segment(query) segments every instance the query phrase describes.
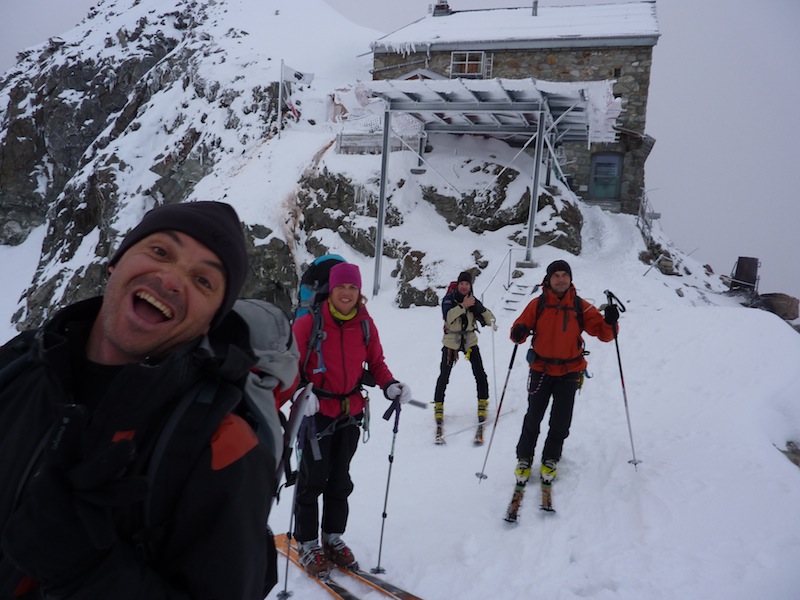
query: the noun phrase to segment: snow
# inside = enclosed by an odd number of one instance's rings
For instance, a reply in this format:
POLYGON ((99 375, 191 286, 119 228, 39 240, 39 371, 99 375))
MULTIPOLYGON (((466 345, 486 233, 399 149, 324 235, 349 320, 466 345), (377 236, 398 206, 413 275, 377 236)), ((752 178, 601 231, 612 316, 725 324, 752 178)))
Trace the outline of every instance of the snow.
MULTIPOLYGON (((800 336, 771 313, 745 308, 700 276, 668 277, 638 261, 643 244, 632 218, 584 206, 584 252, 575 257, 548 246, 533 249, 537 264, 507 290, 507 259, 520 260, 522 251, 498 242, 503 234, 476 236, 461 228, 443 237, 436 215, 420 203, 404 231, 411 246, 442 254, 442 284, 470 265, 469 253, 477 247, 490 265, 475 281, 475 290, 498 317, 500 331, 482 330, 480 344, 490 381, 492 419, 484 448, 471 446, 476 406, 472 374, 463 359, 454 369, 445 404, 447 445, 434 446, 432 409, 403 408, 393 446, 392 424, 380 418, 386 403, 380 392, 372 392, 371 438, 358 449, 352 470, 355 488, 346 538, 364 567, 386 567, 386 577, 425 598, 519 598, 524 597, 618 599, 794 598, 800 589, 800 523, 795 515, 800 498, 800 473, 777 449, 800 436, 800 411, 795 382, 800 336), (555 515, 538 512, 535 486, 528 494, 517 526, 508 526, 501 518, 513 488, 514 450, 526 404, 526 366, 521 351, 508 369, 512 348, 506 333, 523 306, 512 291, 540 282, 546 264, 561 257, 570 261, 580 295, 600 305, 608 288, 626 305, 618 341, 626 387, 623 395, 615 345, 587 337, 590 375, 576 401, 575 417, 554 488, 555 515), (629 437, 624 400, 627 395, 634 445, 629 437), (636 469, 628 463, 634 451, 641 462, 636 469), (387 519, 381 518, 388 481, 387 519), (390 482, 388 455, 395 448, 390 482), (485 461, 486 481, 477 479, 485 461), (494 423, 502 395, 502 417, 494 423)), ((397 378, 410 384, 418 400, 430 401, 437 375, 442 325, 439 308, 396 309, 391 291, 382 291, 367 304, 379 327, 388 363, 397 378)), ((7 289, 23 291, 34 269, 41 229, 20 248, 0 247, 7 289)), ((292 566, 287 587, 305 600, 325 599, 327 594, 292 566)), ((273 510, 271 525, 278 532, 288 530, 291 488, 273 510)), ((371 289, 371 262, 350 254, 361 266, 365 289, 371 289)), ((5 323, 14 307, 7 293, 0 307, 5 323)), ((384 289, 392 290, 388 260, 384 267, 384 289)), ((686 257, 685 265, 699 275, 701 267, 686 257)), ((284 588, 283 578, 269 598, 284 588)))
MULTIPOLYGON (((473 169, 483 161, 531 173, 531 159, 498 141, 434 136, 425 174, 409 175, 417 160, 408 151, 391 154, 389 194, 404 223, 387 229, 387 237, 436 257, 423 276, 442 288, 462 270, 474 266, 476 250, 489 263, 475 281, 475 291, 498 318, 499 331, 482 330, 479 342, 490 381, 492 417, 483 448, 471 445, 476 409, 474 380, 464 359, 454 367, 445 405, 447 445, 433 445, 433 409, 403 408, 396 437, 381 416, 387 403, 380 392, 372 392, 371 438, 358 449, 352 470, 355 487, 346 539, 364 567, 384 566, 387 578, 427 599, 525 598, 621 600, 790 599, 800 596, 800 519, 800 472, 778 451, 790 440, 800 440, 800 407, 796 384, 800 336, 774 314, 742 307, 697 261, 677 251, 656 224, 656 235, 679 259, 680 277, 664 275, 638 260, 645 247, 632 216, 611 214, 583 204, 583 251, 576 257, 547 245, 532 250, 537 266, 510 280, 511 266, 523 258, 524 248, 508 240, 525 229, 514 226, 476 236, 463 227, 452 229, 419 195, 423 185, 468 192, 488 188, 494 175, 491 169, 473 169), (590 377, 577 398, 574 421, 554 488, 555 515, 540 512, 534 488, 526 498, 518 525, 511 527, 501 520, 513 488, 514 451, 526 405, 526 366, 521 350, 509 369, 512 348, 507 333, 550 261, 564 258, 571 264, 579 294, 599 306, 610 289, 625 303, 618 344, 625 384, 623 390, 616 345, 587 338, 590 377), (485 464, 485 481, 475 477, 485 464), (629 465, 634 451, 641 464, 629 465), (626 397, 632 433, 629 437, 626 397)), ((226 46, 227 60, 201 64, 206 80, 235 81, 237 69, 246 74, 242 89, 274 80, 282 57, 291 68, 316 74, 313 82, 294 93, 303 115, 277 138, 236 141, 240 132, 220 129, 224 147, 234 148, 197 187, 193 197, 230 200, 245 222, 265 224, 281 237, 291 216, 299 173, 315 169, 344 173, 368 192, 376 193, 381 157, 334 155, 335 124, 328 124, 328 95, 344 84, 367 78, 361 62, 352 60, 375 36, 325 11, 325 3, 278 0, 266 8, 256 0, 237 0, 213 8, 207 31, 226 46), (324 52, 284 24, 299 23, 336 51, 324 52), (224 36, 238 27, 248 29, 251 36, 224 36)), ((396 308, 395 260, 382 258, 380 293, 369 300, 391 370, 425 403, 432 399, 441 347, 441 315, 438 307, 396 308)), ((15 335, 10 322, 20 296, 34 276, 44 234, 43 225, 19 247, 0 246, 6 292, 0 299, 0 339, 15 335)), ((68 45, 93 38, 101 49, 104 36, 165 2, 142 0, 113 18, 103 12, 62 37, 68 45)), ((176 112, 166 92, 157 110, 141 115, 143 133, 115 149, 128 163, 160 142, 156 135, 176 112)), ((286 587, 303 600, 328 599, 326 592, 291 566, 285 583, 280 562, 281 580, 268 598, 273 599, 286 587)), ((320 240, 361 267, 365 292, 373 289, 374 262, 344 245, 334 231, 321 231, 320 240)), ((288 530, 292 488, 273 509, 270 524, 277 533, 288 530)), ((127 171, 123 192, 129 197, 153 175, 140 168, 127 171)), ((140 198, 116 222, 122 232, 137 222, 148 203, 140 198)), ((78 270, 93 257, 88 238, 74 264, 59 268, 78 270)), ((537 216, 537 232, 554 229, 557 219, 547 210, 537 216)), ((298 264, 309 258, 303 248, 297 248, 298 264)), ((521 177, 511 185, 516 192, 527 183, 521 177)), ((203 105, 191 98, 186 114, 203 105)))
POLYGON ((458 10, 457 1, 450 5, 455 14, 444 16, 429 15, 376 40, 372 46, 376 49, 387 49, 404 53, 413 52, 431 45, 480 41, 482 46, 494 42, 524 41, 528 42, 562 40, 566 43, 579 38, 603 39, 614 38, 653 38, 659 36, 655 1, 566 6, 548 6, 540 2, 537 15, 533 17, 531 5, 524 8, 501 8, 486 10, 458 10))
MULTIPOLYGON (((372 392, 371 439, 358 450, 352 468, 355 488, 346 538, 364 567, 384 566, 388 578, 425 598, 612 598, 617 599, 794 598, 800 589, 800 574, 794 569, 800 556, 800 528, 795 514, 800 495, 800 472, 776 450, 798 436, 800 409, 793 380, 800 351, 800 336, 773 314, 741 307, 732 298, 650 271, 636 258, 643 245, 631 218, 583 206, 585 250, 577 258, 548 247, 534 249, 538 267, 516 282, 532 285, 541 280, 545 264, 562 257, 570 261, 580 295, 600 305, 608 288, 626 304, 618 342, 626 387, 623 393, 615 345, 587 337, 590 375, 576 401, 575 417, 554 488, 555 515, 539 512, 535 486, 528 494, 516 527, 501 520, 513 488, 514 450, 526 406, 526 367, 521 351, 508 371, 512 347, 506 335, 523 305, 508 303, 516 298, 505 286, 502 247, 488 242, 480 247, 492 264, 475 282, 475 289, 499 319, 499 332, 482 331, 480 344, 489 376, 494 417, 508 375, 502 410, 490 448, 471 446, 476 407, 474 380, 463 359, 454 369, 445 404, 446 446, 433 445, 433 410, 403 409, 393 447, 392 425, 379 418, 385 404, 381 394, 372 392), (385 522, 382 517, 391 448, 395 448, 385 522), (627 395, 634 445, 628 433, 624 400, 627 395), (487 480, 477 479, 485 460, 487 480), (628 464, 635 450, 638 468, 628 464)), ((367 304, 378 325, 388 362, 396 377, 410 383, 417 399, 430 402, 437 374, 441 336, 439 308, 396 309, 389 294, 380 294, 367 304)), ((304 598, 325 598, 302 574, 290 569, 288 587, 304 598)), ((289 528, 290 490, 274 511, 270 524, 280 532, 289 528)), ((459 268, 469 266, 467 241, 459 268)), ((420 247, 431 237, 420 225, 420 247)), ((442 277, 457 275, 458 266, 442 277)))

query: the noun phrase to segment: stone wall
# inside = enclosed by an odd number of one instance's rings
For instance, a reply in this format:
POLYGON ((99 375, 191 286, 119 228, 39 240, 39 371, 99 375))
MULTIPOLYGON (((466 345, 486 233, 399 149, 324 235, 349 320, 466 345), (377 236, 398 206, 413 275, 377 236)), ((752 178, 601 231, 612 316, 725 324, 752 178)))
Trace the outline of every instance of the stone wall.
MULTIPOLYGON (((488 52, 493 62, 492 76, 499 78, 533 78, 551 81, 581 81, 614 80, 614 96, 621 98, 623 111, 618 120, 621 133, 619 142, 614 144, 593 144, 590 149, 579 143, 565 144, 564 148, 569 164, 566 173, 572 177, 573 189, 585 200, 592 201, 588 196, 591 155, 597 152, 620 152, 624 155, 620 204, 604 203, 604 207, 632 214, 637 214, 644 184, 644 163, 654 143, 653 139, 645 135, 646 113, 652 63, 652 46, 636 47, 509 50, 488 52)), ((397 53, 375 53, 373 78, 378 79, 398 78, 418 68, 424 68, 449 77, 450 51, 440 52, 403 54, 397 53)))

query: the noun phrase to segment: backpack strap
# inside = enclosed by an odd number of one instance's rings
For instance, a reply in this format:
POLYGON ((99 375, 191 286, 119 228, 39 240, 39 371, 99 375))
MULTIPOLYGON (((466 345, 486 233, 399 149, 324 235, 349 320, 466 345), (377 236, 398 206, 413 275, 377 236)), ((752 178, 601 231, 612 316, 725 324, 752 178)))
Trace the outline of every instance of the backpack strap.
MULTIPOLYGON (((322 373, 326 371, 321 345, 326 336, 323 325, 324 325, 321 304, 312 308, 312 317, 314 320, 308 342, 305 357, 301 371, 301 379, 305 373, 312 349, 317 355, 317 368, 313 369, 313 374, 322 373)), ((368 348, 371 338, 371 334, 370 325, 368 319, 362 319, 361 323, 363 344, 368 348)), ((355 389, 347 394, 348 395, 362 387, 362 381, 359 381, 355 389)))
MULTIPOLYGON (((583 301, 576 293, 574 301, 574 310, 576 314, 576 318, 581 332, 584 331, 583 301)), ((543 292, 538 299, 536 313, 536 319, 537 323, 546 305, 545 293, 543 292)), ((535 331, 536 323, 534 323, 533 331, 535 331)))
POLYGON ((0 388, 4 387, 16 378, 32 361, 31 352, 28 351, 13 360, 0 370, 0 388))
POLYGON ((157 436, 148 460, 145 475, 149 483, 149 493, 143 502, 138 533, 134 534, 134 543, 138 555, 146 562, 157 559, 157 551, 169 525, 163 520, 170 513, 187 482, 190 471, 185 465, 194 464, 225 416, 231 413, 241 399, 243 392, 234 385, 204 378, 187 390, 170 411, 157 436), (154 487, 159 490, 157 502, 153 493, 154 487))
POLYGON ((10 341, 3 347, 4 355, 7 350, 11 356, 5 366, 0 368, 0 388, 4 387, 19 375, 29 364, 33 362, 33 344, 36 334, 36 330, 29 330, 20 334, 14 339, 10 341))
MULTIPOLYGON (((158 437, 149 461, 146 476, 151 485, 154 481, 168 445, 172 439, 178 426, 190 407, 195 402, 208 406, 212 403, 217 390, 217 384, 206 381, 201 381, 184 394, 169 416, 158 437)), ((145 503, 144 512, 144 525, 149 527, 152 523, 152 507, 151 499, 149 496, 145 503)))
MULTIPOLYGON (((31 343, 36 333, 32 331, 22 333, 19 338, 9 343, 10 349, 18 354, 0 370, 0 389, 4 388, 21 374, 33 360, 31 343)), ((40 441, 24 470, 15 494, 12 506, 16 506, 24 488, 38 462, 46 443, 50 438, 54 427, 50 427, 40 441)))
POLYGON ((580 331, 583 332, 584 330, 584 315, 583 302, 581 298, 576 294, 575 299, 575 308, 576 316, 578 323, 580 331))

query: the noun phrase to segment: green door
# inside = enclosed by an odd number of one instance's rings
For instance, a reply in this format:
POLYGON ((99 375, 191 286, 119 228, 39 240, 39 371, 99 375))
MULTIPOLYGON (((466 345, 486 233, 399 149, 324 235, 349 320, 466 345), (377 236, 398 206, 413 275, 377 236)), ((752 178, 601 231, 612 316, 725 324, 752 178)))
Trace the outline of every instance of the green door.
POLYGON ((592 157, 589 192, 590 199, 595 201, 620 200, 621 179, 623 155, 619 153, 596 153, 592 157))

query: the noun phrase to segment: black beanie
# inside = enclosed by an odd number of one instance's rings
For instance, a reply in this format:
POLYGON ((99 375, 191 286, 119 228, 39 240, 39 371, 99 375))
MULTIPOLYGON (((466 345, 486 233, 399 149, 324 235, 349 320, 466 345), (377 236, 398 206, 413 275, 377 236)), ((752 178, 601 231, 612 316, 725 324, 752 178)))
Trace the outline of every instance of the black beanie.
POLYGON ((569 265, 566 261, 562 260, 557 260, 548 265, 546 272, 546 275, 542 284, 549 287, 549 281, 552 274, 556 272, 561 271, 568 273, 571 281, 572 279, 572 273, 571 269, 569 265))
POLYGON ((460 282, 465 281, 471 284, 473 280, 472 275, 469 271, 464 271, 460 273, 458 277, 457 282, 460 282))
POLYGON ((215 328, 228 313, 239 295, 247 274, 248 259, 242 226, 233 207, 226 203, 211 201, 203 201, 179 204, 170 204, 158 206, 147 212, 139 224, 128 233, 109 262, 109 266, 113 266, 129 248, 144 238, 158 231, 173 230, 189 235, 214 253, 223 264, 226 276, 225 291, 222 303, 211 323, 211 329, 215 328))

